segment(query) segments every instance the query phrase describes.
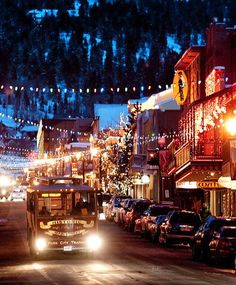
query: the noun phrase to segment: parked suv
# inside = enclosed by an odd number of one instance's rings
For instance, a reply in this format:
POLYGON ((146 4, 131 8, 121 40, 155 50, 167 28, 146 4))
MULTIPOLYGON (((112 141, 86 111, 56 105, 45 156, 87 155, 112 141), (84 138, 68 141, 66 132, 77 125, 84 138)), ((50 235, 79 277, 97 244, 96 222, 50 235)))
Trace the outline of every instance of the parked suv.
POLYGON ((118 214, 118 222, 120 226, 124 226, 125 222, 125 217, 127 212, 132 210, 131 209, 132 204, 138 199, 133 199, 129 198, 125 200, 122 207, 119 209, 118 214))
POLYGON ((178 243, 191 244, 193 239, 194 235, 201 224, 201 220, 200 215, 195 212, 183 210, 174 210, 166 220, 160 227, 160 231, 159 242, 167 246, 171 243, 178 243))
POLYGON ((214 260, 215 263, 218 264, 226 263, 233 264, 235 258, 236 246, 236 226, 222 226, 219 231, 214 233, 212 239, 209 244, 209 261, 214 260))
POLYGON ((125 228, 126 228, 130 231, 134 231, 135 221, 136 219, 140 218, 143 213, 152 203, 149 199, 139 199, 132 204, 131 209, 131 210, 126 213, 125 218, 125 228))
POLYGON ((153 223, 150 225, 149 230, 150 238, 152 242, 159 242, 160 230, 160 228, 163 222, 167 219, 168 215, 168 214, 166 215, 161 215, 157 216, 153 223))
POLYGON ((148 207, 148 208, 143 214, 139 220, 138 218, 135 222, 135 226, 136 232, 140 232, 142 234, 140 235, 147 236, 147 238, 150 234, 150 228, 152 224, 154 224, 156 218, 160 215, 166 215, 172 210, 177 210, 178 208, 172 205, 157 204, 153 204, 148 207))
POLYGON ((194 236, 192 247, 192 256, 193 260, 195 260, 202 259, 207 260, 209 256, 209 244, 212 239, 214 233, 218 231, 219 231, 222 226, 236 226, 236 218, 227 218, 220 216, 221 217, 213 216, 209 216, 206 220, 199 228, 194 236))
POLYGON ((131 196, 119 195, 114 195, 112 197, 105 210, 105 216, 106 220, 113 221, 116 214, 117 214, 118 210, 121 206, 121 202, 128 198, 131 198, 131 196))

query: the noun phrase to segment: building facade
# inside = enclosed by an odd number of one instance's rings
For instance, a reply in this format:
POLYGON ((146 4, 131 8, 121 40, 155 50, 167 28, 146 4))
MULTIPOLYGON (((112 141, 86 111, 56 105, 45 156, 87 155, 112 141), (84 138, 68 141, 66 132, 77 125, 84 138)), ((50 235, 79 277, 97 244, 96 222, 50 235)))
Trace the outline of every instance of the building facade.
MULTIPOLYGON (((174 161, 169 167, 169 172, 174 173, 176 188, 176 195, 179 205, 184 208, 199 210, 203 202, 207 203, 210 209, 212 214, 229 216, 236 215, 235 198, 235 191, 225 187, 218 181, 222 174, 223 157, 222 156, 222 147, 228 139, 225 135, 225 120, 233 101, 235 100, 235 87, 236 55, 235 51, 236 45, 236 29, 227 28, 224 24, 213 23, 207 31, 207 37, 206 46, 196 47, 190 47, 184 54, 175 66, 175 71, 178 75, 180 71, 186 75, 188 90, 186 98, 181 104, 182 110, 180 119, 178 123, 178 137, 173 143, 179 147, 173 152, 174 161)), ((177 87, 176 96, 178 96, 178 91, 181 87, 177 87)))
POLYGON ((40 121, 37 137, 37 143, 39 155, 38 159, 50 161, 40 168, 40 175, 55 175, 80 176, 85 183, 89 175, 92 177, 93 167, 93 159, 92 161, 90 150, 93 145, 93 138, 97 136, 98 132, 98 118, 88 118, 84 119, 80 118, 73 118, 69 119, 44 119, 40 121), (47 165, 52 161, 51 166, 47 165))

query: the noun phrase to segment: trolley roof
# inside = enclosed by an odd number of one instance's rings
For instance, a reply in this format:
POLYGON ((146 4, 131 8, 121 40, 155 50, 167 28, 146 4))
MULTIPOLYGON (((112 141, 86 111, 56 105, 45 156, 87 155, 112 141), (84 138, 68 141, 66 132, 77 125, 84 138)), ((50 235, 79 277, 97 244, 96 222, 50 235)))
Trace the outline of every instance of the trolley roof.
POLYGON ((38 177, 37 180, 38 184, 30 186, 27 190, 27 192, 62 192, 83 191, 89 191, 87 192, 96 191, 91 187, 85 184, 81 184, 81 179, 76 178, 72 177, 60 177, 57 176, 53 177, 38 177))

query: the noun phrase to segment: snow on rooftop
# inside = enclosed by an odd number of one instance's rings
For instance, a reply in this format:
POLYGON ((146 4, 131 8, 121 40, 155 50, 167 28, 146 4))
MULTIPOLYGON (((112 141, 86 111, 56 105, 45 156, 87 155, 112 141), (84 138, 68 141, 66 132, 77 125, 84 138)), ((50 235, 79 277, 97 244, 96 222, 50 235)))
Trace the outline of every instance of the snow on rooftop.
POLYGON ((113 129, 120 129, 121 124, 127 121, 128 112, 128 108, 127 104, 94 104, 94 114, 99 117, 99 130, 112 128, 113 129))
POLYGON ((26 126, 25 126, 20 130, 23 132, 37 132, 38 130, 38 126, 28 125, 26 126))
POLYGON ((18 123, 13 119, 2 113, 0 113, 0 123, 4 124, 7 127, 11 128, 15 128, 19 127, 20 124, 18 123))
POLYGON ((175 110, 180 110, 180 106, 175 102, 173 95, 173 89, 171 88, 168 89, 158 93, 154 94, 147 99, 146 102, 142 103, 142 110, 155 109, 175 110))

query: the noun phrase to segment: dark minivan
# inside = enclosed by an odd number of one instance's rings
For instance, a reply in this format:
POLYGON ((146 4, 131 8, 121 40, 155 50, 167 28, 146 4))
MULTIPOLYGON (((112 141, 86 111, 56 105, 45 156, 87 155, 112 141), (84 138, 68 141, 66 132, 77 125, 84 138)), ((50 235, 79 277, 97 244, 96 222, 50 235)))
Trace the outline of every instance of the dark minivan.
POLYGON ((191 246, 194 235, 201 224, 201 220, 200 215, 195 212, 191 211, 181 210, 174 210, 170 215, 160 227, 160 231, 159 242, 164 245, 167 246, 172 243, 175 244, 179 243, 190 244, 191 246))

